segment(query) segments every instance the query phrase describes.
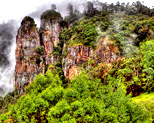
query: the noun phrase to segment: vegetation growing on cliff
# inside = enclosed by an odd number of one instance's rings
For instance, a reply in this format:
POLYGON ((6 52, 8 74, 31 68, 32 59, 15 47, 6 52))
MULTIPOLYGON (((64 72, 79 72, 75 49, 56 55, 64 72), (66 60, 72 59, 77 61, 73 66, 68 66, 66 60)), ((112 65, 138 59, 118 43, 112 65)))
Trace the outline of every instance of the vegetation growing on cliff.
POLYGON ((106 31, 108 27, 110 22, 109 21, 107 16, 96 16, 94 17, 89 19, 85 19, 81 21, 77 22, 74 23, 71 28, 67 29, 65 28, 61 33, 60 37, 61 41, 65 42, 66 44, 70 46, 74 44, 81 44, 92 47, 93 48, 95 48, 96 43, 97 44, 96 40, 98 35, 98 33, 96 29, 98 27, 99 27, 101 31, 106 31))
POLYGON ((132 92, 134 96, 136 96, 141 93, 145 91, 149 92, 153 91, 153 86, 154 88, 153 81, 153 68, 154 60, 153 62, 154 45, 154 41, 152 40, 144 43, 142 43, 141 47, 140 45, 140 49, 134 54, 130 56, 132 57, 122 59, 121 61, 117 62, 114 63, 112 68, 109 72, 109 76, 113 76, 115 78, 119 78, 127 87, 127 93, 128 93, 132 92))
POLYGON ((58 18, 61 18, 61 14, 57 12, 54 10, 47 10, 41 15, 41 19, 50 20, 58 18))
MULTIPOLYGON (((34 19, 28 16, 26 16, 21 23, 21 25, 25 25, 21 27, 22 33, 22 37, 23 37, 28 34, 28 35, 33 31, 38 31, 37 26, 36 28, 37 24, 36 26, 34 19)), ((32 40, 31 38, 30 40, 32 40)), ((29 40, 29 39, 28 38, 28 40, 29 40)))

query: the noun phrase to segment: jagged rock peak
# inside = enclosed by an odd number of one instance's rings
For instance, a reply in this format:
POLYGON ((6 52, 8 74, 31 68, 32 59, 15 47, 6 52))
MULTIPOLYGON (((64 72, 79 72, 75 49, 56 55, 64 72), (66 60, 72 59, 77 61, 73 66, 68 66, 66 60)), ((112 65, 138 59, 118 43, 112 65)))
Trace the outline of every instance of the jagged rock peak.
POLYGON ((21 33, 20 35, 23 37, 26 35, 29 35, 31 32, 38 31, 38 30, 35 23, 34 19, 28 16, 27 16, 22 20, 21 25, 18 31, 18 34, 21 33))

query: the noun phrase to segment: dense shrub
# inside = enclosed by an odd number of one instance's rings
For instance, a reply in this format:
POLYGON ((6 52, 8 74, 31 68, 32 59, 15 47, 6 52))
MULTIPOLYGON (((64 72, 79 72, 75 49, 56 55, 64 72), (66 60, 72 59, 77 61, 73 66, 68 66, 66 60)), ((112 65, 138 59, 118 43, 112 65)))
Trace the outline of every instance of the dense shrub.
POLYGON ((5 113, 9 110, 8 109, 9 104, 15 104, 17 100, 18 97, 16 96, 15 98, 14 93, 15 92, 11 92, 4 97, 0 97, 0 107, 1 111, 0 109, 0 114, 5 113))
POLYGON ((97 42, 96 39, 97 41, 98 31, 96 29, 99 27, 101 31, 105 31, 107 30, 109 25, 109 21, 107 16, 104 17, 100 16, 95 16, 95 17, 88 19, 81 20, 80 22, 76 22, 73 24, 71 28, 67 29, 66 28, 61 32, 60 36, 60 40, 68 44, 68 45, 81 44, 92 47, 94 49, 97 42))
POLYGON ((148 41, 144 43, 142 43, 139 50, 129 58, 124 59, 118 62, 116 62, 113 64, 113 68, 110 70, 109 74, 115 78, 117 78, 121 80, 127 87, 127 91, 128 93, 132 92, 135 97, 137 95, 144 91, 153 91, 154 89, 154 87, 153 82, 154 84, 153 77, 153 69, 154 59, 153 61, 154 53, 154 41, 152 40, 153 41, 148 41))
POLYGON ((41 15, 41 19, 52 20, 61 18, 61 14, 57 12, 54 10, 47 10, 41 15))

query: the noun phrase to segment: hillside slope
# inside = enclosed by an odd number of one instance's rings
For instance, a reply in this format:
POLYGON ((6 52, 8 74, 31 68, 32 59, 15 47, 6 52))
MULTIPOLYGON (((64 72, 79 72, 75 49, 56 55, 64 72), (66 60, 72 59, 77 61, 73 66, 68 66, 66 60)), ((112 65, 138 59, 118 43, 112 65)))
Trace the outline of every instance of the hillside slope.
MULTIPOLYGON (((41 15, 41 24, 40 29, 37 28, 34 21, 31 17, 25 17, 22 22, 17 35, 16 64, 16 70, 15 77, 16 81, 14 94, 9 94, 4 98, 0 100, 2 110, 0 113, 5 113, 0 115, 0 122, 27 123, 42 123, 46 122, 55 123, 101 123, 107 123, 111 122, 115 123, 125 123, 129 122, 138 123, 138 122, 149 123, 154 121, 153 117, 154 113, 145 105, 141 105, 142 99, 144 96, 135 97, 145 92, 148 93, 153 92, 154 88, 154 17, 152 17, 152 10, 147 8, 144 6, 139 6, 136 2, 136 9, 131 6, 133 11, 129 11, 121 5, 113 6, 109 5, 106 10, 99 11, 92 7, 89 11, 87 10, 82 14, 76 11, 63 19, 60 14, 54 10, 48 10, 41 15), (9 101, 12 105, 7 106, 9 101)), ((150 108, 153 108, 153 102, 151 98, 146 100, 147 104, 150 99, 150 108)), ((87 4, 92 6, 92 3, 87 4)))

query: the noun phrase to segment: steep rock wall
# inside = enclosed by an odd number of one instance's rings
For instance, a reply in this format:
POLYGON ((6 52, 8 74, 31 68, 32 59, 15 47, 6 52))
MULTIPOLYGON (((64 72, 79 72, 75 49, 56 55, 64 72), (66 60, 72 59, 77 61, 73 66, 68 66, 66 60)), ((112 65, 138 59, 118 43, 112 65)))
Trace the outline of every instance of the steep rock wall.
MULTIPOLYGON (((61 26, 61 16, 57 12, 49 10, 42 14, 41 21, 40 31, 37 30, 35 23, 33 19, 29 17, 25 17, 21 24, 21 25, 18 31, 17 38, 16 58, 16 62, 15 81, 17 89, 20 93, 22 93, 24 86, 28 86, 26 85, 31 82, 38 73, 45 73, 47 67, 51 64, 55 64, 60 56, 56 56, 52 55, 53 51, 54 51, 54 47, 57 47, 59 42, 60 42, 59 37, 62 29, 61 26), (51 16, 46 16, 46 14, 51 14, 51 16), (55 18, 55 14, 53 18, 53 16, 56 12, 56 16, 55 18)), ((104 37, 106 38, 100 38, 99 42, 98 42, 95 50, 87 46, 81 45, 66 46, 65 42, 62 49, 63 53, 64 56, 64 52, 66 52, 66 56, 62 60, 62 69, 66 78, 71 79, 74 75, 78 75, 80 71, 80 66, 85 64, 86 69, 90 69, 88 68, 93 67, 100 63, 110 64, 116 60, 120 59, 120 57, 118 48, 113 41, 109 40, 108 36, 104 37), (89 60, 92 60, 94 62, 93 64, 89 63, 89 60)))
POLYGON ((38 30, 34 21, 31 17, 25 17, 22 22, 17 34, 16 41, 17 46, 16 49, 16 59, 15 78, 15 84, 16 88, 18 91, 18 93, 22 93, 24 91, 24 87, 26 87, 34 78, 37 74, 41 73, 45 73, 46 70, 49 65, 52 64, 56 63, 57 59, 58 56, 52 56, 52 52, 54 51, 54 47, 58 46, 59 41, 59 37, 61 30, 61 18, 60 14, 54 11, 50 10, 42 14, 40 30, 38 32, 38 30), (51 18, 46 18, 46 17, 50 17, 51 18), (47 14, 48 16, 45 15, 47 14))
POLYGON ((118 48, 113 41, 109 40, 109 38, 107 37, 103 38, 100 38, 100 39, 97 45, 95 50, 89 47, 81 45, 73 46, 67 48, 67 54, 65 58, 63 60, 63 67, 64 75, 65 77, 70 79, 74 76, 79 74, 80 70, 79 68, 81 65, 86 63, 86 69, 89 69, 90 67, 94 67, 98 64, 100 63, 104 63, 110 65, 111 63, 120 59, 119 49, 118 48), (90 59, 93 60, 94 63, 91 64, 90 61, 90 59))
POLYGON ((78 46, 72 46, 67 48, 67 54, 66 58, 63 59, 63 67, 64 75, 65 77, 70 79, 71 78, 75 75, 78 75, 79 71, 79 66, 86 62, 88 62, 89 59, 92 53, 92 49, 89 47, 81 45, 76 45, 78 46))
POLYGON ((110 40, 108 36, 104 37, 106 38, 100 38, 99 44, 98 42, 95 52, 94 50, 94 55, 93 57, 96 63, 96 64, 101 63, 105 63, 109 64, 119 59, 120 59, 120 54, 118 46, 113 42, 115 41, 110 40))
MULTIPOLYGON (((52 56, 52 52, 54 51, 54 47, 56 47, 58 45, 59 41, 59 37, 61 30, 61 17, 53 18, 45 18, 41 17, 41 23, 40 30, 41 36, 40 34, 41 43, 44 45, 46 58, 46 65, 51 65, 49 64, 53 63, 51 64, 56 63, 57 58, 56 56, 52 56)), ((42 15, 44 15, 43 13, 42 15)))
POLYGON ((29 17, 25 17, 21 24, 20 29, 19 27, 16 39, 16 45, 17 43, 16 50, 16 60, 15 77, 15 82, 16 88, 20 94, 21 92, 22 94, 24 86, 28 86, 26 85, 31 82, 37 74, 44 71, 43 64, 42 62, 37 63, 37 57, 38 57, 36 53, 35 52, 35 48, 39 46, 40 44, 40 39, 38 30, 36 27, 35 23, 33 19, 29 17))

